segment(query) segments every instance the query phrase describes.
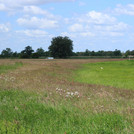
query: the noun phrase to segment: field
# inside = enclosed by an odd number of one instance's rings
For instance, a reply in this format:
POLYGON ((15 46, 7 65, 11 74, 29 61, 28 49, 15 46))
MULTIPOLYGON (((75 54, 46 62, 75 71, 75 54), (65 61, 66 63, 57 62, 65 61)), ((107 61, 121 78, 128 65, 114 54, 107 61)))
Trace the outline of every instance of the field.
POLYGON ((76 81, 82 82, 84 83, 95 84, 109 86, 121 88, 128 89, 134 89, 134 61, 132 60, 128 61, 122 61, 104 62, 84 64, 83 67, 75 71, 77 75, 75 77, 76 81))
POLYGON ((0 60, 0 134, 134 134, 134 84, 133 82, 134 78, 134 61, 122 61, 115 59, 103 59, 67 60, 35 60, 32 59, 28 60, 0 60))

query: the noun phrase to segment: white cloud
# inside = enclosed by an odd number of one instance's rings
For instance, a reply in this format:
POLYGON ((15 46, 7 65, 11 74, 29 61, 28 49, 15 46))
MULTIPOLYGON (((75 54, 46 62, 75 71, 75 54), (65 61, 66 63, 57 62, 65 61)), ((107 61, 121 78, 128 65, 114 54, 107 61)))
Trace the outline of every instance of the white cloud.
POLYGON ((75 33, 71 32, 73 33, 67 32, 63 32, 62 31, 61 36, 67 36, 73 38, 79 38, 80 39, 82 37, 86 38, 95 37, 95 34, 90 32, 81 32, 77 33, 79 32, 73 32, 75 33))
POLYGON ((99 12, 93 11, 88 12, 87 14, 85 14, 78 18, 78 21, 83 23, 87 23, 100 24, 110 24, 115 22, 116 20, 116 18, 111 16, 110 15, 99 12))
POLYGON ((105 25, 103 26, 99 25, 95 25, 94 28, 99 31, 111 31, 115 32, 127 30, 129 26, 126 24, 122 22, 117 22, 117 23, 110 25, 105 25))
POLYGON ((96 35, 94 33, 88 32, 84 32, 80 33, 81 36, 86 37, 94 37, 96 35))
POLYGON ((54 15, 45 10, 42 9, 36 6, 24 6, 23 11, 25 14, 32 14, 39 15, 43 15, 49 18, 54 18, 54 15))
POLYGON ((63 32, 62 31, 61 36, 67 36, 72 38, 76 38, 78 36, 76 34, 68 32, 63 32))
POLYGON ((94 37, 94 36, 98 37, 103 36, 107 37, 111 36, 114 37, 119 36, 123 36, 125 33, 129 28, 130 27, 126 24, 122 22, 118 22, 116 18, 107 14, 101 12, 91 11, 87 13, 82 15, 78 15, 80 16, 75 18, 68 20, 70 19, 66 19, 70 23, 67 24, 71 26, 68 26, 69 31, 73 34, 77 36, 86 37, 94 37), (70 24, 71 21, 72 24, 70 24))
POLYGON ((10 28, 10 24, 8 23, 6 24, 0 24, 0 32, 9 32, 10 28))
POLYGON ((78 32, 83 30, 83 25, 81 24, 76 23, 76 24, 71 25, 69 28, 70 31, 73 32, 78 32))
POLYGON ((76 0, 0 0, 0 10, 4 11, 8 11, 19 10, 23 8, 25 6, 42 5, 47 3, 62 2, 72 2, 76 0))
POLYGON ((114 10, 113 12, 118 15, 124 14, 125 15, 132 15, 133 17, 134 13, 134 4, 129 4, 124 6, 122 5, 117 5, 117 6, 114 10))
POLYGON ((16 31, 16 33, 25 34, 26 36, 33 37, 43 37, 48 35, 48 33, 44 31, 40 30, 22 30, 20 31, 16 31))
POLYGON ((44 18, 31 17, 29 18, 20 18, 17 20, 18 24, 24 27, 28 28, 39 29, 54 28, 58 27, 58 22, 55 20, 44 18))

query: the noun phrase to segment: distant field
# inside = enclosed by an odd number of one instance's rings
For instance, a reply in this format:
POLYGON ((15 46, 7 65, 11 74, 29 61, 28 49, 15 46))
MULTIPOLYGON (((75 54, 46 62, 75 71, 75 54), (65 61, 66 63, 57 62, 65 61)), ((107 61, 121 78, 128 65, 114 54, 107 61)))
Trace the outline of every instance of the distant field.
POLYGON ((76 71, 75 80, 79 82, 93 84, 109 86, 120 88, 129 89, 134 89, 134 61, 132 60, 126 60, 124 61, 103 62, 95 63, 84 64, 81 68, 76 71))
MULTIPOLYGON (((133 71, 134 61, 122 61, 118 60, 114 61, 111 59, 76 60, 32 60, 0 60, 0 129, 0 134, 134 134, 134 127, 134 90, 127 90, 123 88, 134 89, 132 88, 124 87, 124 82, 122 82, 122 79, 129 78, 133 79, 133 71), (111 81, 110 85, 112 87, 102 86, 107 84, 105 77, 109 78, 112 82, 111 81), (122 89, 116 88, 117 76, 119 81, 119 85, 123 84, 122 89), (100 81, 105 83, 99 83, 100 85, 98 87, 97 83, 90 83, 94 81, 96 82, 100 81), (88 84, 89 80, 92 75, 92 81, 88 84), (99 75, 102 75, 103 80, 100 80, 99 75), (96 73, 96 72, 98 72, 98 77, 96 73), (129 75, 130 71, 132 74, 129 75), (92 73, 89 75, 87 74, 92 73)), ((133 86, 133 82, 131 80, 131 86, 133 86)))
POLYGON ((121 59, 126 57, 118 56, 72 56, 68 58, 71 59, 121 59))

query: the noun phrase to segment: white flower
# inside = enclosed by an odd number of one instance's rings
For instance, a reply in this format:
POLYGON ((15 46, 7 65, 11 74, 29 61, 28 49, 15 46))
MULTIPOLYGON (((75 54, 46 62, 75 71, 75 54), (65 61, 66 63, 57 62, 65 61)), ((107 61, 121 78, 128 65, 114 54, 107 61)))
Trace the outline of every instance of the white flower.
POLYGON ((74 94, 72 91, 71 93, 72 97, 74 94))
POLYGON ((72 93, 68 92, 67 91, 67 95, 70 95, 72 93))
POLYGON ((102 69, 103 69, 103 67, 99 67, 102 69))
POLYGON ((73 94, 78 95, 79 95, 79 93, 77 91, 73 94))

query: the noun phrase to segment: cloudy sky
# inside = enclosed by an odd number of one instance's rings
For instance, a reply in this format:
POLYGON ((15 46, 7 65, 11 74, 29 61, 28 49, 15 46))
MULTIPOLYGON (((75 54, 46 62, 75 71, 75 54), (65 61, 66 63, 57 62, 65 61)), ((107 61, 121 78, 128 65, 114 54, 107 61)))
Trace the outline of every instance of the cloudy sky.
POLYGON ((52 38, 58 36, 67 36, 73 40, 74 47, 74 51, 85 51, 85 49, 94 50, 96 51, 101 50, 112 50, 119 49, 123 51, 130 50, 134 50, 134 0, 0 0, 0 51, 8 47, 15 51, 20 51, 29 45, 35 50, 40 47, 46 50, 51 43, 52 38))

